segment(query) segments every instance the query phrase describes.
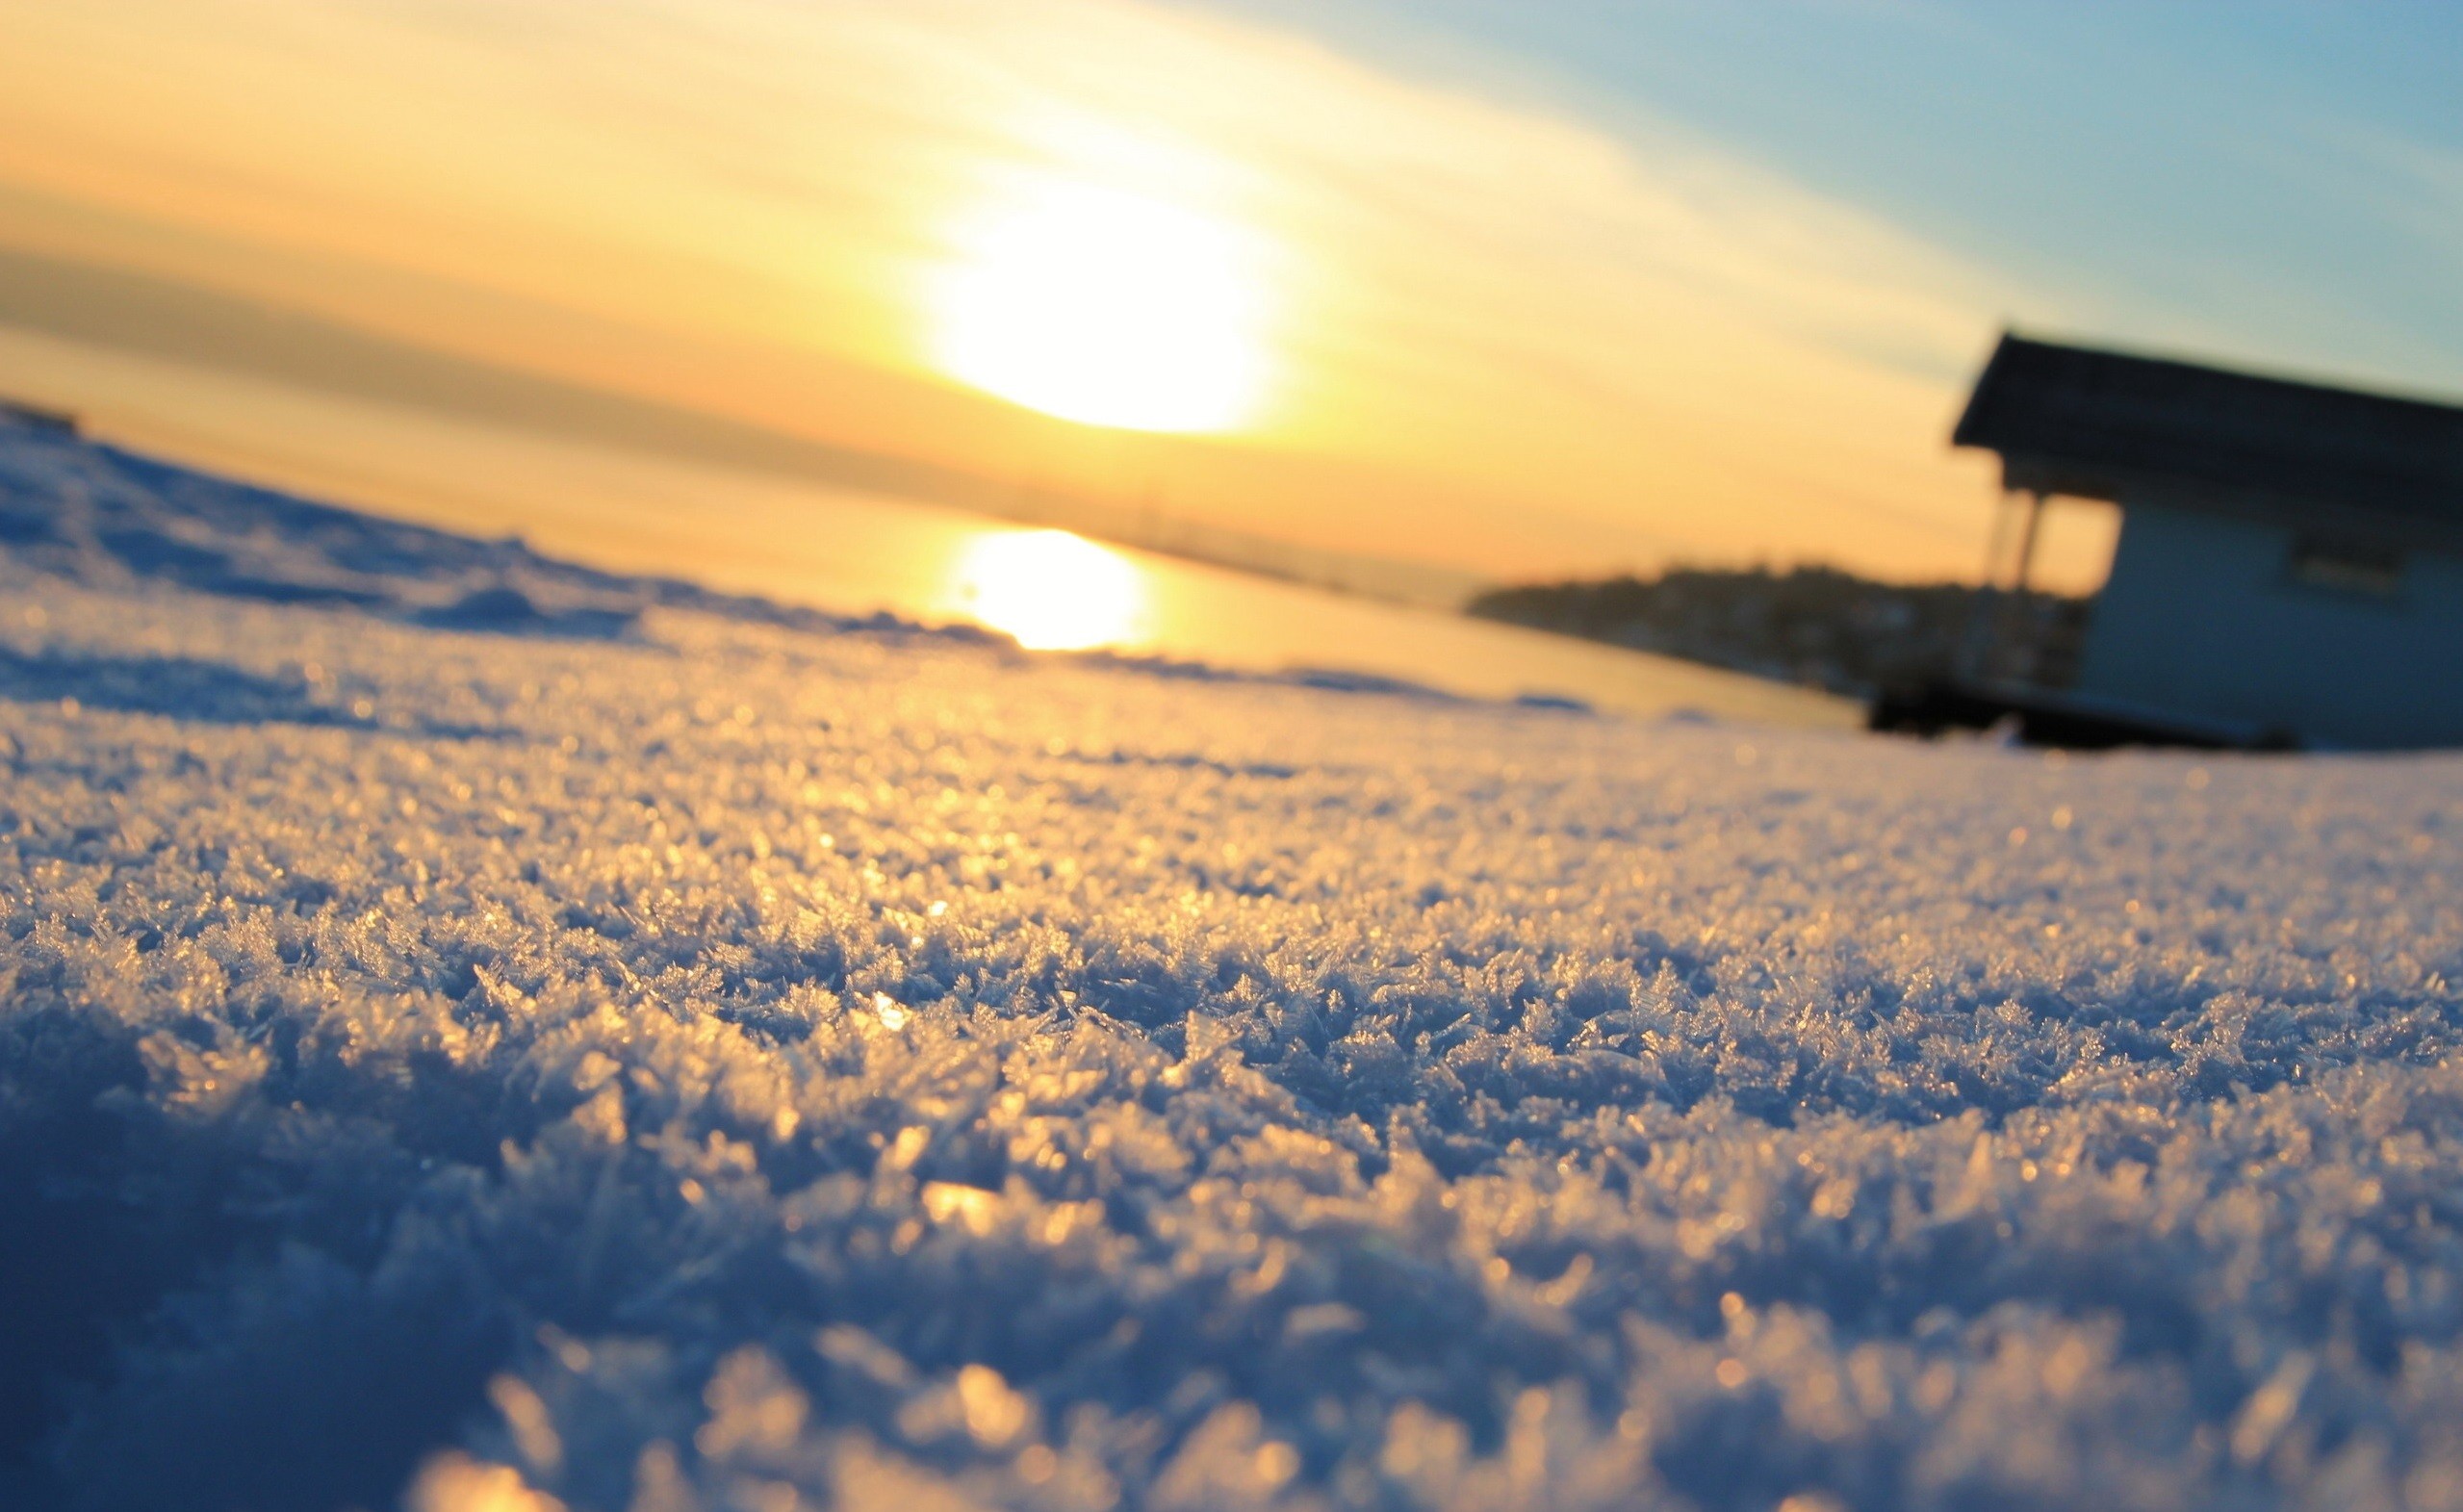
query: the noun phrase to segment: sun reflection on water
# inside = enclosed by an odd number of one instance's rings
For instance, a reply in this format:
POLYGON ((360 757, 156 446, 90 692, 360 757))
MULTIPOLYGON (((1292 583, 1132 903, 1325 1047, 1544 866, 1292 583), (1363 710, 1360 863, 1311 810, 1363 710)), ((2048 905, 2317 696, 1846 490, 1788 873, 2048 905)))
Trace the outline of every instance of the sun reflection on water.
POLYGON ((1145 577, 1134 563, 1120 553, 1063 529, 990 531, 971 540, 962 552, 952 576, 953 607, 1032 650, 1076 650, 1133 643, 1144 633, 1149 610, 1145 577))

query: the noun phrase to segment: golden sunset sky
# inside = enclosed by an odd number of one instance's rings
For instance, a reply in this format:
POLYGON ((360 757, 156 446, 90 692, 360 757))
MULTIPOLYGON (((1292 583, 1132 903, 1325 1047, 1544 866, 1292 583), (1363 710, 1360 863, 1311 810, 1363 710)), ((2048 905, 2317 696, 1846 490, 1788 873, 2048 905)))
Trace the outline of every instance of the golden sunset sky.
MULTIPOLYGON (((2030 307, 2022 280, 1635 105, 1605 125, 1504 69, 1493 85, 1305 33, 1263 13, 1118 0, 0 0, 0 247, 41 269, 105 269, 423 348, 990 479, 1132 501, 1269 536, 1503 576, 1597 572, 1669 560, 1823 559, 1897 577, 1972 573, 1992 470, 1945 447, 1965 381, 2006 319, 2030 307)), ((54 295, 43 318, 74 326, 73 299, 54 295)))

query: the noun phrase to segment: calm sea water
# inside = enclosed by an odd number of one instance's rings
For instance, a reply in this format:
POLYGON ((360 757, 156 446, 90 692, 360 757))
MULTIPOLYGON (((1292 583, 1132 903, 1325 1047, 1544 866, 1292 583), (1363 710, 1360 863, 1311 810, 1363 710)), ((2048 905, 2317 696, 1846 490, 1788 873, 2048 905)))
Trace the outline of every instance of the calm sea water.
POLYGON ((1724 717, 1802 725, 1853 725, 1858 710, 1841 701, 1683 662, 1355 598, 890 498, 523 433, 0 329, 0 391, 76 408, 106 437, 162 455, 367 509, 487 536, 518 534, 541 551, 617 571, 657 573, 836 611, 986 624, 1039 650, 1107 649, 1251 670, 1323 670, 1398 679, 1477 697, 1572 697, 1604 709, 1650 714, 1688 708, 1724 717))

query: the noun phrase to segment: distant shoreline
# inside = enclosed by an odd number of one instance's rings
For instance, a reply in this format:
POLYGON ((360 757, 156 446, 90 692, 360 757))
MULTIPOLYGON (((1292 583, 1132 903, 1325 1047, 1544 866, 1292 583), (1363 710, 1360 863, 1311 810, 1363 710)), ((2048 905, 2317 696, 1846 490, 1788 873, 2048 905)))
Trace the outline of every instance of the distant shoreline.
MULTIPOLYGON (((1480 576, 1438 567, 1307 547, 1163 513, 1155 503, 1112 500, 885 452, 830 443, 754 423, 461 356, 315 316, 132 271, 69 262, 0 244, 0 327, 221 372, 662 457, 716 464, 835 487, 871 491, 1016 523, 1060 527, 1137 550, 1416 607, 1453 609, 1489 584, 1480 576)), ((46 408, 61 403, 60 396, 29 392, 16 397, 46 408)))
MULTIPOLYGON (((1474 617, 1659 654, 1857 699, 1942 677, 1953 669, 1982 609, 1986 590, 1964 583, 1892 584, 1822 565, 1787 569, 1675 567, 1651 579, 1632 576, 1504 586, 1479 593, 1464 608, 1474 617)), ((2075 654, 2091 600, 2032 591, 2020 598, 1999 595, 2000 611, 2020 618, 2012 632, 2046 648, 2049 658, 2075 654)))

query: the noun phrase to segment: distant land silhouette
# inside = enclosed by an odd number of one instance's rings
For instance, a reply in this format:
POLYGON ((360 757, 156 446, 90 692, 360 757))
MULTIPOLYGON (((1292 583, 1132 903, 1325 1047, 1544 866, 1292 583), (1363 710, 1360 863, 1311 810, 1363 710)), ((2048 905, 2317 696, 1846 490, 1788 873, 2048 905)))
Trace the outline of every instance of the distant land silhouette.
POLYGON ((1130 501, 1095 497, 829 442, 762 424, 439 350, 335 320, 174 280, 0 245, 0 325, 108 348, 570 440, 762 473, 962 509, 994 518, 1060 527, 1163 554, 1404 603, 1452 609, 1481 582, 1475 576, 1430 565, 1319 549, 1170 515, 1152 500, 1130 501))
POLYGON ((1981 612, 2006 617, 2004 640, 2045 648, 2040 678, 2055 685, 2066 680, 2060 661, 2080 644, 2091 600, 2035 592, 1980 602, 1987 590, 1960 583, 1901 584, 1879 581, 1829 567, 1809 566, 1787 570, 1679 567, 1651 579, 1631 577, 1511 586, 1481 592, 1467 606, 1475 616, 1693 660, 1859 697, 1940 677, 1963 655, 1981 612))

